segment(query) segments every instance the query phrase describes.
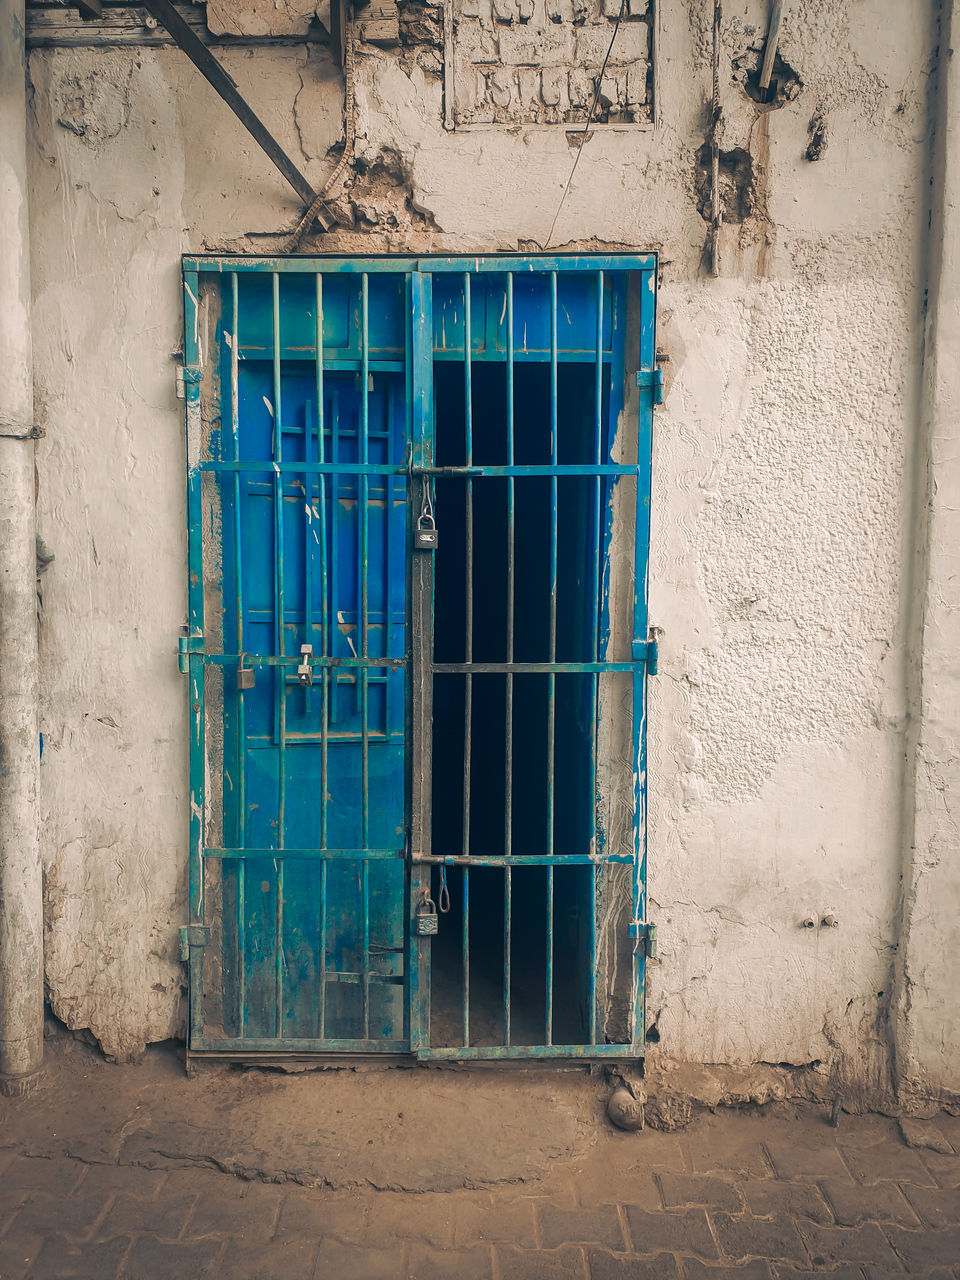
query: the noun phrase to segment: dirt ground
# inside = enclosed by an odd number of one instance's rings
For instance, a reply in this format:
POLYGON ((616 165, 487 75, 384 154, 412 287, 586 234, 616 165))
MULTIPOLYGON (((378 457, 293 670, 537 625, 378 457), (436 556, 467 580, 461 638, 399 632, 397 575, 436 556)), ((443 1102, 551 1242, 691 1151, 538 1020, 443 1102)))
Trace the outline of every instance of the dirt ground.
POLYGON ((615 1131, 604 1117, 610 1086, 600 1071, 385 1068, 285 1073, 218 1066, 186 1078, 181 1047, 157 1046, 136 1066, 108 1065, 96 1050, 62 1033, 51 1040, 43 1087, 28 1098, 0 1100, 0 1279, 74 1277, 173 1280, 177 1277, 379 1280, 496 1280, 653 1278, 660 1280, 779 1280, 812 1274, 869 1280, 905 1275, 960 1279, 960 1118, 942 1115, 923 1121, 843 1114, 834 1129, 824 1105, 784 1103, 703 1112, 675 1133, 615 1131))

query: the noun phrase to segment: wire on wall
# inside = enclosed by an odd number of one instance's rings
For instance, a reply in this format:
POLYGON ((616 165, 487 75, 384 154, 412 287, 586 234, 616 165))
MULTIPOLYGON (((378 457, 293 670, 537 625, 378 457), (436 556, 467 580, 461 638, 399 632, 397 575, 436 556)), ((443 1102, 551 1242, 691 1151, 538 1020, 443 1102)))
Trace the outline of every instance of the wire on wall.
POLYGON ((580 160, 584 144, 599 98, 604 75, 626 8, 626 0, 621 0, 611 39, 598 76, 596 80, 593 98, 579 138, 579 142, 572 167, 557 207, 549 233, 543 246, 544 250, 550 246, 561 210, 580 160))
POLYGON ((291 235, 287 248, 288 253, 296 252, 314 222, 321 207, 338 185, 353 158, 356 132, 356 118, 354 88, 354 40, 352 23, 347 23, 344 33, 344 70, 345 90, 344 113, 344 151, 335 169, 315 199, 305 212, 291 235))

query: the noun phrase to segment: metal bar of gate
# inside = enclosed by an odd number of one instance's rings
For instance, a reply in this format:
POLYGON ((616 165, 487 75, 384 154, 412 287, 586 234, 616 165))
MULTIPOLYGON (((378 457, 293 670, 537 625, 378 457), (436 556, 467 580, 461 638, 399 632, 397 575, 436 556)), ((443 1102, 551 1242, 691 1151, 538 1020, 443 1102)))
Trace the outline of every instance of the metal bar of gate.
MULTIPOLYGON (((601 505, 602 481, 598 470, 594 483, 593 566, 591 600, 590 652, 594 661, 599 661, 599 612, 601 581, 601 505)), ((602 269, 596 275, 597 293, 595 378, 594 462, 597 468, 601 467, 603 430, 603 329, 604 279, 602 269)), ((590 893, 588 1009, 589 1042, 596 1043, 596 965, 597 955, 596 870, 592 869, 590 875, 590 893)), ((597 746, 599 674, 593 674, 590 704, 590 790, 591 834, 590 848, 595 857, 598 852, 596 800, 597 774, 597 746)))
MULTIPOLYGON (((323 276, 318 272, 315 276, 316 299, 315 320, 315 373, 317 408, 317 433, 318 459, 321 464, 326 460, 325 443, 324 363, 323 352, 323 276)), ((326 515, 326 476, 319 474, 320 609, 320 652, 323 660, 329 657, 328 570, 327 522, 326 515)), ((320 847, 326 850, 328 842, 328 734, 330 671, 325 665, 321 671, 320 771, 321 777, 319 839, 320 847)), ((319 935, 318 940, 318 991, 317 1034, 322 1040, 326 1033, 327 867, 325 859, 320 869, 319 935)))
MULTIPOLYGON (((362 659, 368 659, 368 543, 369 539, 368 478, 366 473, 359 478, 360 628, 360 650, 362 659)), ((361 301, 362 321, 361 344, 361 439, 360 460, 365 466, 369 460, 369 303, 368 276, 364 272, 361 277, 361 301)), ((362 776, 362 816, 361 845, 365 850, 369 843, 369 768, 368 669, 363 665, 360 670, 360 689, 362 776)), ((363 1039, 369 1038, 370 922, 369 872, 368 861, 364 859, 361 865, 362 893, 362 962, 363 980, 361 991, 363 1039)))
MULTIPOLYGON (((321 464, 326 461, 325 434, 323 331, 323 278, 319 271, 316 275, 316 370, 318 459, 321 464)), ((329 658, 328 568, 327 522, 326 513, 326 478, 321 474, 319 486, 319 535, 321 566, 320 576, 321 658, 329 658)), ((328 837, 328 719, 329 679, 328 670, 324 667, 321 674, 322 683, 321 710, 321 760, 320 847, 326 849, 328 837)))
MULTIPOLYGON (((581 476, 594 477, 636 475, 636 466, 612 463, 597 465, 590 463, 567 463, 553 467, 548 464, 530 464, 467 466, 454 465, 422 468, 425 474, 436 477, 463 478, 492 477, 581 476)), ((307 464, 299 461, 276 462, 248 461, 221 461, 202 461, 198 466, 199 471, 220 472, 247 471, 276 474, 281 473, 301 474, 305 472, 324 474, 345 473, 352 478, 356 475, 384 475, 407 476, 409 469, 406 464, 369 463, 364 465, 350 461, 307 464)))
MULTIPOLYGON (((274 484, 276 558, 275 563, 276 639, 278 656, 285 657, 285 594, 284 571, 283 482, 281 474, 275 473, 274 484)), ((274 456, 278 463, 282 463, 283 441, 280 347, 279 273, 273 272, 272 277, 273 364, 273 416, 274 456)), ((276 885, 275 942, 275 1035, 281 1037, 283 1022, 283 969, 284 965, 283 930, 284 863, 279 861, 275 863, 276 885)), ((275 694, 278 704, 278 820, 277 845, 282 850, 285 840, 286 736, 286 681, 278 675, 275 679, 275 694)))
MULTIPOLYGON (((472 349, 472 326, 470 273, 463 273, 464 301, 464 357, 465 460, 468 467, 473 466, 472 349)), ((465 857, 470 853, 473 675, 468 671, 464 676, 463 820, 462 831, 462 851, 465 857)), ((473 479, 467 477, 465 503, 465 663, 471 663, 473 656, 473 479)), ((465 865, 462 871, 462 954, 463 976, 462 1035, 464 1048, 469 1045, 470 1003, 469 890, 469 868, 465 865)))
MULTIPOLYGON (((232 334, 230 345, 230 383, 231 439, 234 461, 240 461, 239 414, 239 298, 238 275, 231 274, 232 334)), ((237 954, 238 1022, 240 1036, 244 1036, 246 995, 246 916, 245 907, 246 885, 246 862, 241 860, 237 863, 236 920, 237 954)), ((244 652, 243 633, 244 621, 242 579, 243 571, 240 472, 235 470, 233 480, 234 529, 234 572, 235 580, 237 649, 240 654, 244 652)), ((236 844, 245 846, 246 800, 246 773, 245 700, 238 678, 236 699, 237 713, 237 823, 236 844)))
MULTIPOLYGON (((549 663, 556 662, 558 550, 558 478, 554 473, 550 478, 549 624, 548 645, 549 663)), ((548 673, 546 762, 547 774, 547 853, 553 857, 555 850, 555 747, 556 675, 552 672, 548 673)), ((558 466, 558 394, 557 273, 551 271, 550 280, 550 435, 551 467, 558 466)), ((553 959, 554 927, 554 874, 552 864, 546 871, 545 1037, 546 1045, 552 1044, 553 1028, 553 988, 554 982, 553 959)))
MULTIPOLYGON (((511 1019, 512 955, 512 869, 509 863, 512 853, 513 782, 513 716, 514 682, 513 671, 507 670, 505 676, 504 854, 507 862, 504 868, 504 953, 503 964, 504 976, 503 1009, 504 1030, 503 1043, 510 1046, 512 1033, 511 1019)), ((512 663, 514 658, 515 608, 515 479, 511 475, 507 479, 506 663, 512 663)), ((507 463, 513 465, 515 460, 514 309, 513 272, 506 276, 506 314, 507 336, 506 359, 507 434, 507 463)))

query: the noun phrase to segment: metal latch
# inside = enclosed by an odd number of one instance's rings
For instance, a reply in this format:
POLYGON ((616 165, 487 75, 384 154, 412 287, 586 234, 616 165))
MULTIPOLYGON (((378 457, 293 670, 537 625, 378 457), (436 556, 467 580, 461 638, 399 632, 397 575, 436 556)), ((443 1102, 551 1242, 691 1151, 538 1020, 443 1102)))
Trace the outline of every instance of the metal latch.
POLYGON ((192 946, 204 947, 210 944, 210 926, 195 924, 179 927, 179 952, 181 962, 189 961, 190 950, 192 946))
POLYGON ((658 960, 657 939, 657 927, 655 923, 639 921, 631 921, 629 927, 629 936, 634 939, 642 941, 646 958, 653 961, 658 960))
POLYGON ((203 652, 204 638, 202 633, 193 635, 181 634, 178 643, 178 668, 181 674, 189 674, 189 658, 191 653, 203 652))
POLYGON ((313 657, 314 652, 312 644, 302 644, 300 649, 301 657, 301 661, 297 668, 297 675, 299 682, 302 686, 311 686, 313 683, 313 670, 311 665, 309 659, 313 657))

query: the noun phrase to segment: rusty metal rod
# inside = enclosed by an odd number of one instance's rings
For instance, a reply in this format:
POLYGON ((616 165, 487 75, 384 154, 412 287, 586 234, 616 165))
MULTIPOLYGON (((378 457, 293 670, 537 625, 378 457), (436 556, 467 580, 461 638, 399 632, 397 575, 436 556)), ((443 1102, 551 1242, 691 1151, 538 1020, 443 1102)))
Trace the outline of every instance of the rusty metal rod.
MULTIPOLYGON (((283 176, 307 205, 312 205, 319 195, 242 96, 234 80, 168 0, 145 0, 144 6, 163 27, 230 108, 283 176)), ((333 224, 321 210, 315 216, 325 228, 333 224)))

